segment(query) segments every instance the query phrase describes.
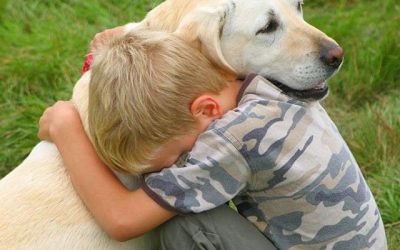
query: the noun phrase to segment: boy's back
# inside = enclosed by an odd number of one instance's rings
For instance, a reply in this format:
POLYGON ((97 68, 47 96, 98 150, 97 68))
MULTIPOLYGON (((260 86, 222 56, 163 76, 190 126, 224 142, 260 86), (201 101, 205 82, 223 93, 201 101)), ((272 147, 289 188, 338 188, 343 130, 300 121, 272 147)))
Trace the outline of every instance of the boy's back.
POLYGON ((288 249, 292 247, 306 249, 318 249, 327 247, 329 249, 386 249, 386 242, 383 225, 376 204, 353 156, 331 120, 318 102, 310 103, 296 101, 284 95, 276 88, 260 76, 254 79, 248 78, 244 84, 250 83, 245 89, 237 109, 229 112, 222 119, 217 121, 203 134, 188 157, 184 166, 165 170, 158 174, 150 175, 146 180, 145 190, 153 195, 159 202, 181 212, 200 212, 214 208, 235 197, 234 201, 240 213, 252 222, 281 249, 288 249))

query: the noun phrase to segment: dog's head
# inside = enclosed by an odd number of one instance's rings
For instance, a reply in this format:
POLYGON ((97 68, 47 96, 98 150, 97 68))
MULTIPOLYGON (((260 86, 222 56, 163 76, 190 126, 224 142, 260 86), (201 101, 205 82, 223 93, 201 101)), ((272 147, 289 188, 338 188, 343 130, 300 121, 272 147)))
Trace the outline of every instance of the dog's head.
POLYGON ((240 75, 245 75, 249 73, 257 73, 268 79, 288 94, 303 99, 321 99, 327 95, 328 91, 326 80, 334 74, 341 66, 343 59, 343 51, 335 41, 319 30, 304 21, 301 0, 222 0, 205 6, 201 6, 185 17, 177 31, 179 35, 192 43, 217 65, 240 75))

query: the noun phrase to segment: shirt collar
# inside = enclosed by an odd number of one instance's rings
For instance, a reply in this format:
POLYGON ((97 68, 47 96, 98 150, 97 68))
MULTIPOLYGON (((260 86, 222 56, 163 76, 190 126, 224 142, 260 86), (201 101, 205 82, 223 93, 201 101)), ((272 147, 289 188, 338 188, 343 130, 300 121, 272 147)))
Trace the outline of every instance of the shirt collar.
POLYGON ((245 91, 250 84, 257 75, 258 74, 252 73, 250 74, 248 74, 243 82, 242 81, 241 87, 238 93, 236 100, 237 104, 239 103, 243 96, 245 92, 245 91))
POLYGON ((291 102, 302 103, 302 101, 294 99, 285 94, 284 92, 272 83, 263 77, 259 75, 255 74, 248 74, 242 84, 237 97, 237 102, 238 106, 240 103, 254 98, 259 99, 259 98, 271 100, 287 102, 289 101, 291 102))

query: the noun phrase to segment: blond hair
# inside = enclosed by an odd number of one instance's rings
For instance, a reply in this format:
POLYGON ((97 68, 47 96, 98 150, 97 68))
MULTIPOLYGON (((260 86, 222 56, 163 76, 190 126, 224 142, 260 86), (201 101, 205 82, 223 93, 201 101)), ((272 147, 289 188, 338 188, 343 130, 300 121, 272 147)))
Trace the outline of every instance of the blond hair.
POLYGON ((190 110, 190 106, 195 98, 205 93, 219 93, 226 85, 223 78, 206 58, 179 38, 171 34, 142 30, 130 33, 114 40, 97 54, 91 67, 91 76, 89 93, 89 130, 96 150, 100 157, 107 165, 115 170, 136 175, 143 173, 157 148, 169 141, 179 136, 188 134, 193 130, 197 123, 190 110))

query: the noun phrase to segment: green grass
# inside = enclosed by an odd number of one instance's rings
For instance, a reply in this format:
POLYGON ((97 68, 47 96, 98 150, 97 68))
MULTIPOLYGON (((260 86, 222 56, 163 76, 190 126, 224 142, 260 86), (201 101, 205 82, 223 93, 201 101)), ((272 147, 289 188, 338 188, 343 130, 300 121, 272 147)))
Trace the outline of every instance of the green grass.
MULTIPOLYGON (((308 0, 305 7, 305 18, 339 42, 346 51, 345 62, 341 71, 330 81, 331 93, 329 97, 324 103, 352 150, 363 171, 379 205, 386 226, 390 249, 396 249, 400 244, 400 87, 400 30, 397 26, 400 22, 400 4, 393 0, 371 1, 347 0, 308 0)), ((160 1, 136 0, 89 0, 85 1, 71 0, 18 0, 8 1, 0 0, 0 177, 4 176, 22 161, 38 141, 36 137, 38 119, 45 108, 57 100, 69 98, 74 84, 79 77, 81 65, 90 40, 98 31, 140 19, 160 1)))

